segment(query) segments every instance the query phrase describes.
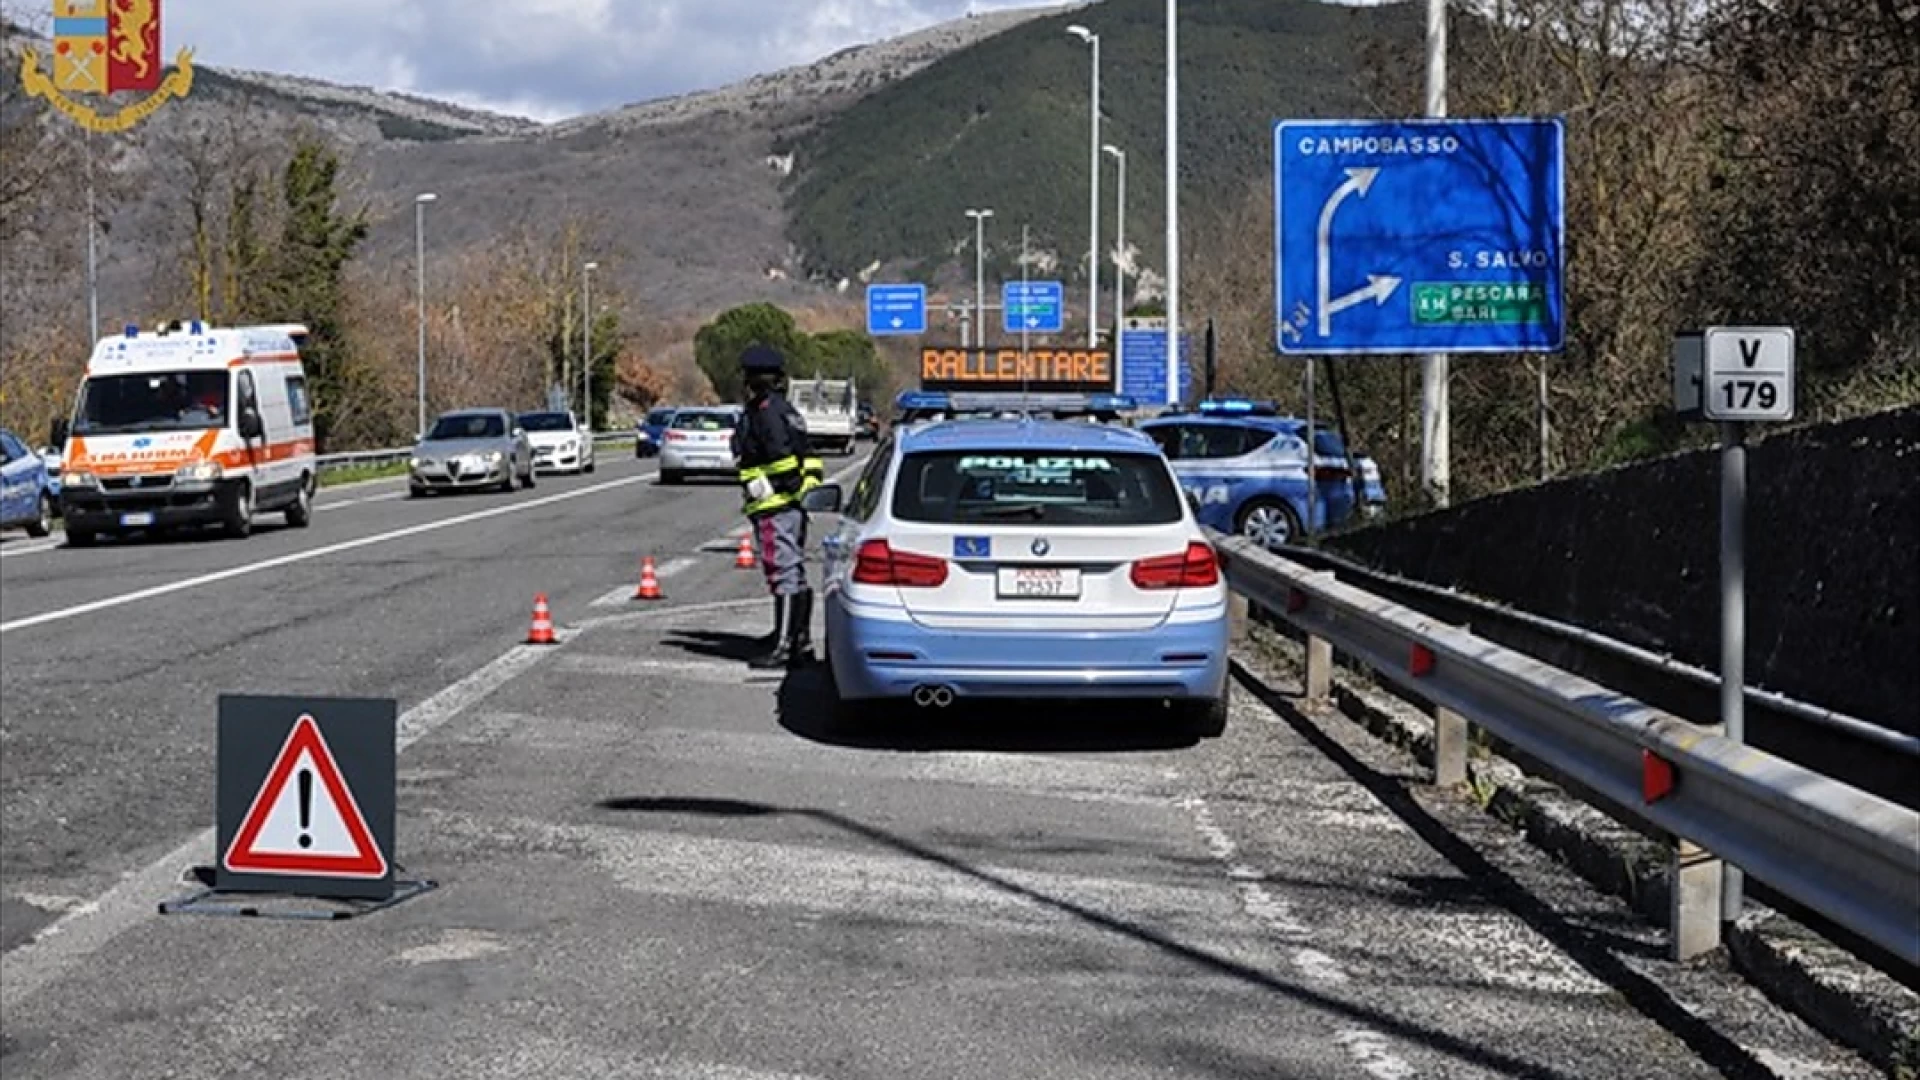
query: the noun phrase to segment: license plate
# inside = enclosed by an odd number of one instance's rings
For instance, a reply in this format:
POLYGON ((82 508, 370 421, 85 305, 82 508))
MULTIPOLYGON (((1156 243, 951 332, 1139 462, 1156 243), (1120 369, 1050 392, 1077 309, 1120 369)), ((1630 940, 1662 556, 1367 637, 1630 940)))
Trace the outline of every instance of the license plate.
POLYGON ((1022 568, 1000 568, 997 574, 998 594, 1003 598, 1064 599, 1077 598, 1080 594, 1080 577, 1078 569, 1058 568, 1022 568))
POLYGON ((120 515, 119 522, 123 527, 151 526, 154 521, 154 515, 149 512, 139 512, 137 513, 125 513, 120 515))

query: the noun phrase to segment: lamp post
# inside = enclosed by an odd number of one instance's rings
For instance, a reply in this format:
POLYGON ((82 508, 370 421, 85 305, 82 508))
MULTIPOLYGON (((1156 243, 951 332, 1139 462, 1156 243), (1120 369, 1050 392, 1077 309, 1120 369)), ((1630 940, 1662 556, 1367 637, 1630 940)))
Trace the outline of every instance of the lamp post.
POLYGON ((1116 263, 1114 293, 1114 312, 1115 328, 1113 337, 1116 375, 1123 370, 1124 356, 1123 352, 1124 286, 1125 275, 1124 264, 1125 250, 1124 246, 1126 203, 1126 152, 1110 144, 1103 147, 1105 153, 1115 158, 1118 165, 1116 232, 1116 263))
POLYGON ((591 275, 598 267, 597 262, 590 261, 583 264, 583 361, 585 425, 587 437, 591 439, 593 432, 592 370, 594 361, 592 350, 592 332, 593 310, 591 304, 591 275))
POLYGON ((426 336, 424 290, 424 218, 426 205, 437 200, 435 193, 421 193, 415 198, 416 216, 417 331, 418 335, 417 366, 417 437, 424 438, 426 430, 426 336))
POLYGON ((1097 346, 1099 320, 1098 301, 1100 275, 1099 216, 1101 143, 1100 138, 1100 37, 1084 26, 1075 24, 1067 31, 1090 45, 1092 52, 1090 123, 1090 264, 1088 342, 1090 348, 1097 346))
POLYGON ((966 209, 965 214, 974 220, 976 235, 976 294, 974 310, 976 347, 984 348, 986 333, 984 294, 984 221, 994 215, 994 210, 988 209, 966 209))
POLYGON ((1178 0, 1166 0, 1166 146, 1165 159, 1167 274, 1166 314, 1167 352, 1167 404, 1172 405, 1178 403, 1180 351, 1179 347, 1180 317, 1179 305, 1180 259, 1178 215, 1178 137, 1177 20, 1178 0))

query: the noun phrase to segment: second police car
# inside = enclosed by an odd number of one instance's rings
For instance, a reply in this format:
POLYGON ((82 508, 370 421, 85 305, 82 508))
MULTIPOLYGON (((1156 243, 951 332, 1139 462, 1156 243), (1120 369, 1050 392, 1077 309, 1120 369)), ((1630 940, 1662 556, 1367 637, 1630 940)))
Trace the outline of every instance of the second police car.
POLYGON ((1317 532, 1346 523, 1357 512, 1370 517, 1384 509, 1386 497, 1377 465, 1364 455, 1351 457, 1337 432, 1315 424, 1310 484, 1305 421, 1280 415, 1271 404, 1235 399, 1203 402, 1195 413, 1162 416, 1138 425, 1164 452, 1184 487, 1197 503, 1200 523, 1219 531, 1243 534, 1273 550, 1299 541, 1309 520, 1317 532), (1354 470, 1360 474, 1360 498, 1356 500, 1354 470))
POLYGON ((1166 459, 1145 435, 1121 427, 1048 417, 976 415, 904 423, 884 439, 850 492, 829 484, 808 495, 808 508, 842 515, 823 541, 826 650, 844 721, 857 722, 888 703, 940 708, 963 698, 1134 699, 1166 704, 1175 722, 1202 736, 1218 735, 1225 725, 1228 690, 1227 592, 1220 565, 1166 459))

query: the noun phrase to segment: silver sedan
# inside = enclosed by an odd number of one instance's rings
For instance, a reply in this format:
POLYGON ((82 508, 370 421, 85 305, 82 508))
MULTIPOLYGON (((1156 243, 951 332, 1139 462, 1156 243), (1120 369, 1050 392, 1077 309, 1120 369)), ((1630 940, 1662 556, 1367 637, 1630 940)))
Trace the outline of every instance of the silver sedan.
POLYGON ((442 414, 414 450, 409 463, 409 495, 416 498, 432 492, 471 489, 494 489, 511 493, 517 483, 529 489, 535 485, 532 447, 525 431, 519 426, 514 413, 504 409, 464 409, 442 414))

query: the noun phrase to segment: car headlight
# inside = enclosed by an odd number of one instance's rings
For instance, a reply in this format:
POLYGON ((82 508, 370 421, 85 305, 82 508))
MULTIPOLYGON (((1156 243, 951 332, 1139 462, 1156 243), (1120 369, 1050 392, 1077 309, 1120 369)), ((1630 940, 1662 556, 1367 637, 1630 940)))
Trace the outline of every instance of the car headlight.
POLYGON ((61 475, 61 482, 63 487, 70 487, 83 488, 96 486, 97 482, 95 476, 89 472, 81 471, 63 471, 61 475))
POLYGON ((424 460, 417 456, 409 458, 409 467, 412 469, 419 469, 425 464, 424 460))
POLYGON ((175 475, 176 481, 195 482, 217 481, 223 476, 223 469, 219 463, 210 461, 200 461, 188 463, 179 468, 175 475))
POLYGON ((489 464, 496 465, 502 463, 505 459, 505 455, 501 450, 488 451, 484 458, 489 464))

